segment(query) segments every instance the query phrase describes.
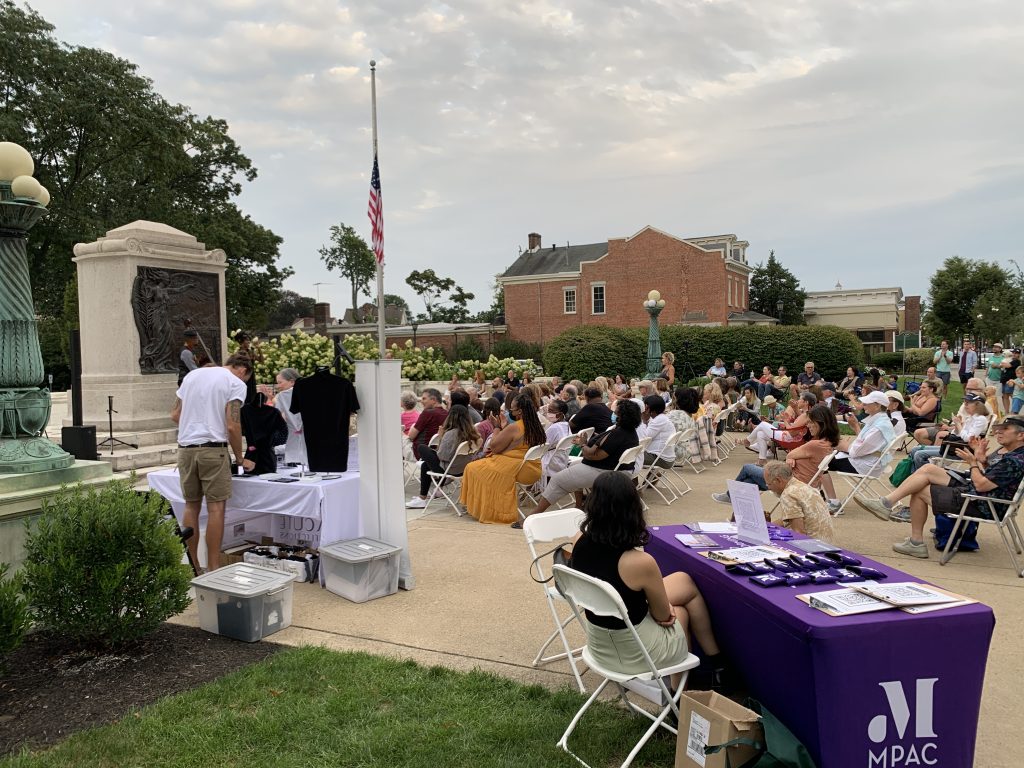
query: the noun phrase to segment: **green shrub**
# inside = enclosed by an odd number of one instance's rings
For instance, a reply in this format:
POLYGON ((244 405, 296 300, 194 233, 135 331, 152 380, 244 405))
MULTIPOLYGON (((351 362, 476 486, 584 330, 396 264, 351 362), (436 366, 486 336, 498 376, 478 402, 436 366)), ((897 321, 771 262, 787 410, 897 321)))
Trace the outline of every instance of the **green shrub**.
MULTIPOLYGON (((738 359, 758 373, 763 365, 785 365, 795 376, 807 361, 815 361, 816 369, 827 378, 838 380, 844 376, 847 366, 861 366, 864 358, 863 346, 853 333, 833 326, 781 326, 704 327, 672 325, 660 328, 662 349, 675 353, 677 377, 681 380, 702 376, 718 356, 729 364, 738 359)), ((620 372, 630 376, 644 372, 647 346, 647 329, 582 326, 564 332, 546 345, 544 360, 546 373, 568 379, 574 377, 587 381, 598 375, 608 375, 620 372)))
POLYGON ((483 360, 485 356, 484 350, 475 339, 468 339, 461 342, 455 347, 453 359, 458 361, 467 360, 483 360))
POLYGON ((544 370, 547 375, 558 376, 564 380, 579 379, 586 383, 601 375, 609 376, 619 373, 629 376, 641 375, 646 368, 647 329, 630 328, 626 329, 602 326, 578 326, 562 333, 547 343, 544 349, 544 370))
POLYGON ((7 579, 8 565, 0 562, 0 669, 2 669, 4 657, 20 645, 31 624, 31 616, 21 588, 21 577, 17 576, 7 579))
POLYGON ((491 353, 496 357, 500 359, 505 358, 542 360, 543 349, 540 344, 515 340, 505 339, 501 339, 494 343, 491 353))
POLYGON ((175 535, 173 522, 164 519, 167 503, 156 494, 136 494, 129 481, 119 480, 97 487, 66 487, 45 503, 36 525, 27 531, 24 591, 39 623, 45 628, 84 644, 117 647, 138 639, 187 606, 191 572, 182 562, 181 540, 175 535))
POLYGON ((903 369, 904 357, 903 352, 886 352, 874 354, 868 367, 876 367, 884 370, 890 373, 901 373, 903 369))
POLYGON ((932 366, 935 352, 934 348, 914 348, 905 350, 906 358, 906 374, 922 375, 926 373, 928 367, 932 366))

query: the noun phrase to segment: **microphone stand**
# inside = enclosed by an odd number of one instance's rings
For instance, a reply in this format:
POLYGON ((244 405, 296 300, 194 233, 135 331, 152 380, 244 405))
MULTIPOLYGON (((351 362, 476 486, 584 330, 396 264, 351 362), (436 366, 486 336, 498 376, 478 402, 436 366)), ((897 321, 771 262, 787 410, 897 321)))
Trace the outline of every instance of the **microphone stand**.
POLYGON ((138 449, 138 445, 121 440, 114 437, 112 422, 112 417, 114 413, 119 413, 113 407, 114 396, 108 394, 108 423, 109 437, 98 444, 98 448, 110 447, 110 455, 113 456, 115 446, 121 446, 134 449, 138 449))

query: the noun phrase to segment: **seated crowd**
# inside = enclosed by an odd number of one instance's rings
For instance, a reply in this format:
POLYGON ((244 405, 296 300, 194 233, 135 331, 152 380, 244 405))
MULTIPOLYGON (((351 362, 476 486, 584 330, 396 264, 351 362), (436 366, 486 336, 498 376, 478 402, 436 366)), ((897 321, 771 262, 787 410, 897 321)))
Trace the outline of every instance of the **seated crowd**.
MULTIPOLYGON (((794 379, 783 366, 761 366, 759 376, 737 360, 729 367, 721 357, 706 371, 710 380, 700 388, 675 385, 675 357, 666 352, 657 378, 636 380, 617 372, 585 382, 534 381, 513 371, 488 383, 480 372, 469 387, 454 378, 447 392, 425 389, 417 402, 413 393, 402 393, 402 425, 408 437, 408 459, 419 461, 419 493, 408 502, 410 508, 426 507, 431 489, 431 473, 462 477, 458 500, 465 512, 482 522, 520 525, 521 514, 543 512, 558 503, 581 505, 599 477, 617 470, 633 476, 633 486, 640 486, 637 470, 656 472, 684 464, 717 463, 722 435, 728 427, 749 433, 741 444, 758 455, 735 478, 780 496, 778 521, 827 540, 832 537, 831 515, 842 514, 845 500, 838 495, 832 475, 877 477, 888 464, 899 441, 913 439, 914 484, 888 500, 894 504, 909 497, 909 511, 885 508, 885 517, 912 522, 910 545, 897 550, 920 555, 917 520, 923 492, 920 487, 932 457, 969 453, 990 430, 993 401, 1002 393, 980 378, 962 377, 966 395, 958 413, 949 420, 938 421, 948 364, 902 394, 897 388, 898 377, 886 377, 879 371, 848 367, 838 383, 827 381, 809 360, 794 379), (522 512, 519 491, 528 488, 538 505, 522 512), (621 462, 624 452, 642 445, 634 460, 621 462), (770 460, 785 452, 781 463, 770 460), (804 487, 821 503, 811 501, 804 487)), ((1011 384, 1015 410, 1024 405, 1024 378, 1011 384)), ((712 494, 716 502, 731 503, 728 492, 712 494)), ((871 510, 882 517, 881 506, 871 510)))

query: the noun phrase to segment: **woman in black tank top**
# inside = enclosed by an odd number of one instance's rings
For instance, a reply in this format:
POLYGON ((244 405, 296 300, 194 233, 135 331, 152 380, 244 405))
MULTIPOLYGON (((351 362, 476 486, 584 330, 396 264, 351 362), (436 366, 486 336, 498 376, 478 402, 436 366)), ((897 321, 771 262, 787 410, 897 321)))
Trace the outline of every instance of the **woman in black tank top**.
MULTIPOLYGON (((649 539, 640 498, 629 476, 619 472, 607 472, 598 477, 584 507, 586 516, 573 549, 571 563, 573 568, 608 583, 621 595, 630 619, 656 664, 672 663, 680 649, 672 645, 670 636, 665 648, 651 648, 665 645, 663 636, 680 630, 693 632, 705 655, 704 663, 713 670, 721 666, 719 648, 713 632, 707 607, 698 589, 687 573, 677 572, 663 578, 653 557, 640 549, 649 539), (663 650, 669 658, 656 659, 656 650, 663 650)), ((621 619, 593 615, 587 612, 588 643, 598 640, 605 643, 608 633, 627 630, 621 619)), ((680 651, 686 656, 685 642, 680 651)), ((623 668, 624 673, 638 670, 623 668)))

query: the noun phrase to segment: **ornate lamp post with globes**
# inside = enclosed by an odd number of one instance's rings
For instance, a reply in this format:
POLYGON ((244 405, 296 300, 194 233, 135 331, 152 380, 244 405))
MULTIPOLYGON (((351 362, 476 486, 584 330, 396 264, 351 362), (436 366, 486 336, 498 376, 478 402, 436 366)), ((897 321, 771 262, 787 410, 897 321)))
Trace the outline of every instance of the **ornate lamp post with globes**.
POLYGON ((648 377, 657 376, 661 370, 661 359, 662 355, 658 322, 658 316, 664 308, 666 303, 657 290, 653 290, 648 293, 648 298, 642 303, 649 316, 649 331, 646 373, 648 377))
POLYGON ((34 164, 29 153, 19 145, 9 142, 0 142, 0 473, 23 473, 66 468, 74 462, 74 458, 41 434, 49 420, 51 403, 49 390, 39 388, 44 376, 29 274, 26 244, 28 231, 46 214, 50 194, 33 178, 34 164))

